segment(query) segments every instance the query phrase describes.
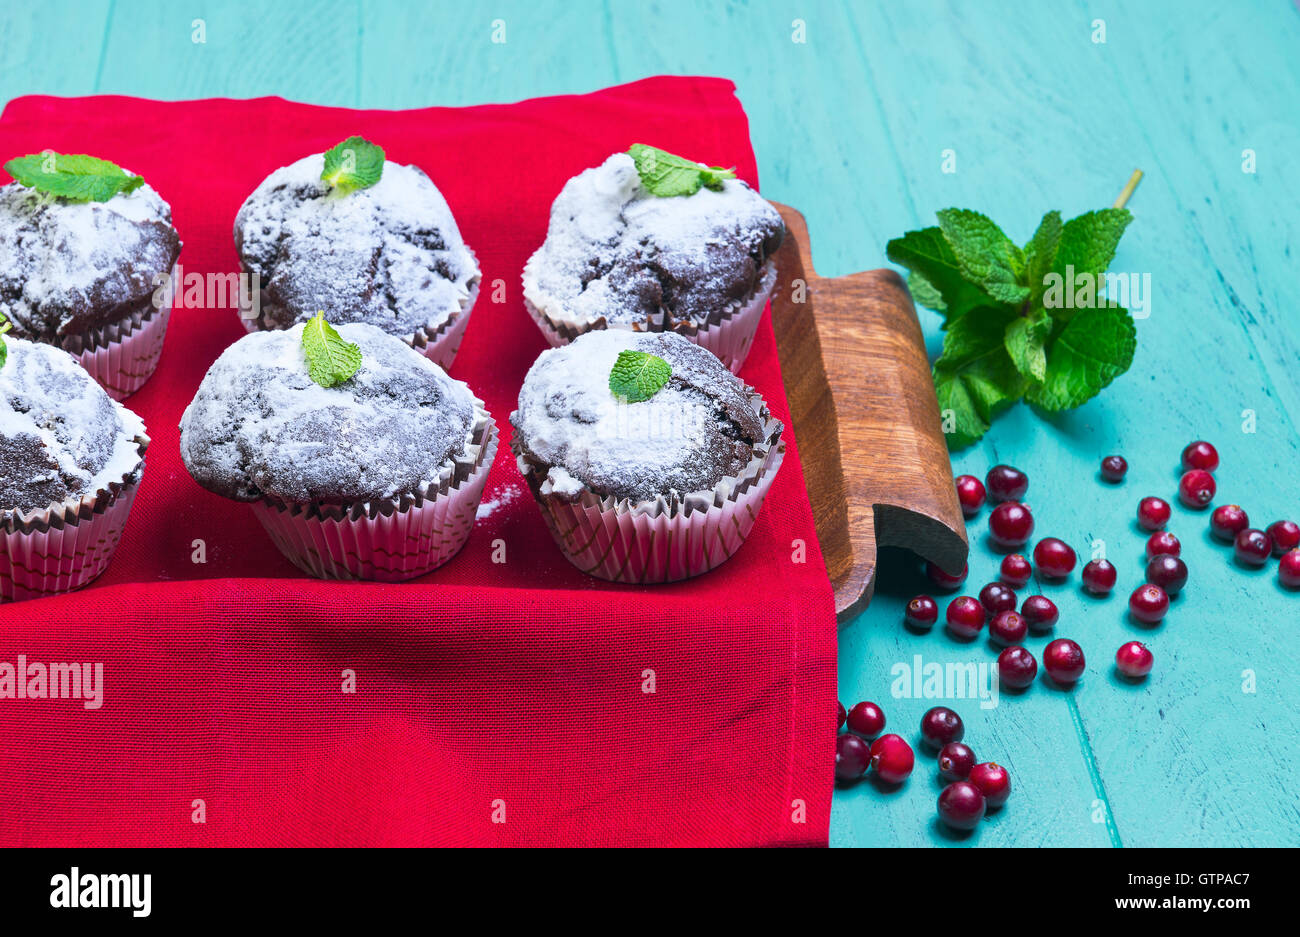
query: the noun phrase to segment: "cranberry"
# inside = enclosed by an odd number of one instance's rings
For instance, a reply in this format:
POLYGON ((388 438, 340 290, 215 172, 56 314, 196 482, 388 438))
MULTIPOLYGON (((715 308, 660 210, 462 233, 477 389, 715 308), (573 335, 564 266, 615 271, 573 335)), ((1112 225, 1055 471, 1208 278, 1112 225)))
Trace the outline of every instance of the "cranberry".
POLYGON ((1152 531, 1163 529, 1171 516, 1171 509, 1169 504, 1161 498, 1155 497, 1146 497, 1141 500, 1138 509, 1138 522, 1141 527, 1147 530, 1152 531))
POLYGON ((1138 621, 1149 624, 1154 624, 1159 622, 1163 619, 1169 608, 1169 598, 1164 588, 1154 583, 1147 583, 1136 588, 1130 597, 1129 606, 1132 616, 1138 621))
POLYGON ((991 809, 998 808, 1005 804, 1011 792, 1010 776, 1004 767, 993 761, 974 766, 969 777, 970 782, 980 789, 985 798, 987 807, 991 809))
POLYGON ((905 611, 905 623, 915 628, 927 630, 936 623, 938 616, 938 605, 932 597, 923 594, 913 597, 909 602, 905 611))
POLYGON ((968 518, 975 516, 986 501, 986 493, 985 486, 975 476, 966 474, 957 477, 955 483, 958 499, 964 515, 968 518))
POLYGON ((993 467, 987 474, 985 480, 990 497, 995 502, 1020 501, 1027 491, 1029 480, 1023 472, 1011 466, 1001 464, 993 467))
POLYGON ((1188 570, 1184 561, 1177 557, 1166 554, 1160 554, 1150 559, 1146 567, 1146 578, 1147 582, 1160 587, 1170 596, 1177 595, 1185 585, 1188 577, 1188 570))
POLYGON ((979 600, 991 618, 1002 611, 1015 609, 1018 600, 1013 590, 1002 583, 995 582, 984 585, 979 594, 979 600))
POLYGON ((1149 537, 1146 546, 1146 554, 1148 558, 1163 554, 1178 557, 1181 553, 1181 543, 1173 533, 1166 531, 1157 531, 1149 537))
POLYGON ((1292 549, 1282 556, 1279 561, 1278 575, 1280 583, 1287 588, 1295 589, 1300 588, 1300 549, 1292 549))
POLYGON ((986 619, 986 611, 979 601, 969 596, 958 596, 951 601, 946 611, 947 628, 960 637, 974 638, 983 627, 986 619))
POLYGON ((1104 458, 1101 463, 1101 473, 1104 479, 1111 482, 1117 482, 1122 481, 1128 469, 1128 464, 1122 456, 1112 455, 1104 458))
POLYGON ((1000 577, 1003 582, 1014 589, 1022 588, 1027 585, 1032 575, 1032 568, 1028 560, 1023 554, 1013 553, 1004 557, 1000 566, 1000 577))
POLYGON ((952 710, 946 707, 933 707, 924 714, 920 728, 922 737, 926 744, 936 750, 951 742, 960 741, 964 735, 964 726, 960 717, 952 710))
POLYGON ((1113 564, 1104 559, 1097 559, 1090 562, 1084 566, 1081 576, 1084 587, 1090 592, 1097 595, 1108 595, 1117 582, 1117 571, 1113 564))
POLYGON ((1031 630, 1038 633, 1050 631, 1059 620, 1059 612, 1056 605, 1044 595, 1028 596, 1022 604, 1021 613, 1031 630))
POLYGON ((983 818, 986 810, 986 799, 978 787, 969 781, 957 781, 944 788, 938 798, 937 808, 940 819, 951 828, 964 831, 975 829, 983 818))
POLYGON ((1057 538, 1049 537, 1039 541, 1033 550, 1034 562, 1040 572, 1048 578, 1059 579, 1068 576, 1075 566, 1077 559, 1075 552, 1068 544, 1057 538))
POLYGON ((838 722, 837 731, 843 728, 847 718, 847 714, 842 702, 838 702, 838 722))
POLYGON ((1196 441, 1186 446, 1182 452, 1181 465, 1185 472, 1193 469, 1214 472, 1220 464, 1219 456, 1214 446, 1206 441, 1196 441))
POLYGON ((1038 666, 1036 660, 1028 650, 1021 646, 1011 646, 1002 651, 997 659, 999 676, 1003 684, 1014 689, 1022 689, 1031 685, 1037 674, 1038 666))
POLYGON ((1234 555, 1240 563, 1252 566, 1262 566, 1267 560, 1271 554, 1272 544, 1268 535, 1257 529, 1249 528, 1237 534, 1234 545, 1234 555))
POLYGON ((906 741, 896 734, 889 734, 879 737, 870 747, 871 767, 882 781, 893 784, 901 783, 912 773, 915 760, 913 751, 906 741))
POLYGON ((873 739, 880 735, 885 726, 886 718, 879 706, 873 702, 863 701, 856 704, 849 712, 847 716, 847 723, 849 731, 868 739, 873 739))
POLYGON ((940 776, 949 781, 966 780, 975 764, 975 756, 973 750, 962 742, 953 742, 943 746, 938 755, 938 764, 940 776))
POLYGON ((1086 662, 1081 647, 1071 639, 1056 639, 1049 643, 1043 651, 1043 662, 1044 668, 1053 681, 1062 686, 1068 686, 1077 682, 1084 672, 1086 662))
POLYGON ((1236 504, 1220 505, 1212 512, 1210 524, 1212 533, 1218 538, 1230 542, 1234 540, 1237 534, 1249 527, 1249 520, 1246 512, 1236 504))
POLYGON ((1207 471, 1199 469, 1194 469, 1187 472, 1181 477, 1178 490, 1179 498, 1184 505, 1196 509, 1201 509, 1207 506, 1213 499, 1217 489, 1213 475, 1207 471))
POLYGON ((989 517, 989 528, 991 536, 995 543, 1007 547, 1019 547, 1027 543, 1034 529, 1034 523, 1032 514, 1028 507, 1015 501, 1005 501, 994 508, 989 517))
POLYGON ((1266 533, 1271 539, 1273 556, 1280 556, 1300 546, 1300 525, 1288 520, 1281 520, 1273 523, 1266 529, 1266 533))
POLYGON ((946 591, 955 590, 964 582, 968 574, 968 565, 964 562, 958 574, 950 574, 933 562, 927 561, 926 566, 926 575, 936 586, 946 591))
POLYGON ((1150 650, 1140 642, 1132 641, 1121 646, 1116 653, 1116 667, 1124 676, 1136 679, 1144 677, 1149 674, 1153 666, 1153 656, 1150 650))
POLYGON ((835 770, 836 781, 849 782, 857 780, 865 773, 871 757, 868 743, 852 733, 842 733, 837 738, 835 770))
POLYGON ((996 614, 991 621, 989 626, 991 638, 994 642, 1004 646, 1011 646, 1023 641, 1028 631, 1028 625, 1026 621, 1020 614, 1013 610, 1005 610, 996 614))

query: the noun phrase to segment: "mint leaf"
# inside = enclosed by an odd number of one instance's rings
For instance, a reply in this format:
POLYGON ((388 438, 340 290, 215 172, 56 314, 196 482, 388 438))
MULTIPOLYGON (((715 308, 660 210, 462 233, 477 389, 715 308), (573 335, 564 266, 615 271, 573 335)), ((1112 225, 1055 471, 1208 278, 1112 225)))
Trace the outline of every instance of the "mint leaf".
POLYGON ((632 350, 622 350, 619 355, 610 373, 608 385, 611 392, 631 403, 648 401, 666 384, 672 373, 670 363, 659 357, 648 353, 632 350))
POLYGON ((372 186, 380 180, 385 162, 385 150, 359 136, 352 136, 326 151, 321 179, 337 191, 344 193, 372 186))
POLYGON ((724 180, 736 178, 733 170, 716 167, 708 167, 645 144, 635 144, 627 150, 635 165, 642 185, 656 197, 690 196, 703 186, 718 192, 724 188, 724 180))
POLYGON ((974 442, 983 436, 997 410, 1003 405, 1015 401, 1025 392, 1025 381, 1011 360, 1004 345, 1004 335, 1008 325, 1017 317, 1015 311, 1004 307, 980 307, 954 321, 945 335, 943 351, 932 369, 940 411, 952 410, 955 428, 947 436, 950 447, 961 448, 974 442))
POLYGON ((914 301, 925 307, 941 312, 945 311, 947 307, 942 295, 932 284, 916 271, 910 271, 907 280, 908 289, 912 296, 914 301))
POLYGON ((12 328, 12 324, 4 313, 0 313, 0 344, 0 368, 2 368, 7 360, 7 345, 3 337, 12 328))
POLYGON ((1025 268, 1024 254, 989 218, 977 212, 961 209, 947 209, 937 212, 941 230, 957 259, 959 267, 966 278, 978 284, 997 301, 1017 305, 1023 303, 1030 291, 1022 284, 1025 268))
POLYGON ((1107 208, 1097 211, 1088 212, 1065 223, 1060 236, 1060 241, 1052 271, 1064 274, 1068 264, 1076 275, 1083 273, 1093 275, 1104 273, 1110 264, 1122 235, 1132 219, 1131 213, 1126 209, 1107 208))
POLYGON ((1130 367, 1136 346, 1136 331, 1131 315, 1121 306, 1081 310, 1063 329, 1053 342, 1048 352, 1045 378, 1042 384, 1030 390, 1027 396, 1030 402, 1053 412, 1076 407, 1090 399, 1130 367))
POLYGON ((1046 289, 1044 278, 1050 272, 1057 253, 1062 232, 1062 224, 1060 212, 1053 209, 1044 215, 1033 237, 1024 249, 1026 272, 1026 281, 1030 291, 1030 298, 1033 303, 1038 303, 1046 289))
POLYGON ((914 297, 928 307, 944 312, 946 316, 945 328, 954 320, 976 306, 993 304, 993 298, 978 286, 965 278, 955 254, 938 227, 931 227, 907 233, 887 243, 887 256, 891 261, 908 268, 911 273, 921 276, 942 298, 942 306, 934 305, 915 293, 914 297))
POLYGON ((302 343, 307 360, 310 379, 323 387, 333 387, 351 378, 361 366, 362 358, 359 346, 344 340, 339 334, 324 318, 321 310, 304 325, 302 343))
POLYGON ((106 202, 119 193, 130 194, 144 183, 143 177, 129 174, 114 163, 84 154, 59 154, 48 150, 43 152, 12 159, 4 164, 4 168, 15 181, 24 186, 72 201, 86 202, 93 201, 106 202))
POLYGON ((1053 320, 1045 310, 1040 309, 1028 316, 1019 316, 1007 325, 1004 336, 1004 345, 1013 364, 1021 375, 1041 383, 1046 378, 1046 343, 1052 332, 1053 320))

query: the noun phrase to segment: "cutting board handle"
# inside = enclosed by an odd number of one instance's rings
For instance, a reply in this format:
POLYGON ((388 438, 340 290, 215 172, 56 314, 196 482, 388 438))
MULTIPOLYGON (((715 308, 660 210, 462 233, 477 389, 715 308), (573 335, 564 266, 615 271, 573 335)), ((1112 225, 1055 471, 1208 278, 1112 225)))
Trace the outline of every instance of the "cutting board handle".
POLYGON ((821 547, 835 594, 838 619, 842 625, 866 607, 874 591, 878 544, 905 547, 951 572, 959 571, 967 559, 968 545, 920 326, 906 285, 894 270, 878 269, 836 278, 822 278, 814 271, 806 222, 798 211, 777 203, 789 233, 776 256, 778 277, 771 308, 785 385, 821 547))

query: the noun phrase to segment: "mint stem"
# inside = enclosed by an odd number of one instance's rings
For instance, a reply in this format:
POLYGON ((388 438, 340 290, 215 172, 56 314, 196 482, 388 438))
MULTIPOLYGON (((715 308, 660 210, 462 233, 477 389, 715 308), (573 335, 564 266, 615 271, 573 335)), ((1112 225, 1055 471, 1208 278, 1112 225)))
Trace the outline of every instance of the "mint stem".
POLYGON ((1143 171, 1139 169, 1135 169, 1125 186, 1113 204, 1113 208, 1118 209, 1124 208, 1144 175, 1143 171))

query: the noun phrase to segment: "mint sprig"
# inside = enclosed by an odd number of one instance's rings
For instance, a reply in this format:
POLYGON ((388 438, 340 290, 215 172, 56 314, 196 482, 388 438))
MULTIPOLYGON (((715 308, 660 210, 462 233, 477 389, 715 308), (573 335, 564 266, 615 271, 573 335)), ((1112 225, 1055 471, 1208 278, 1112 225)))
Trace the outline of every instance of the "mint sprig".
POLYGON ((7 360, 7 344, 4 339, 3 336, 11 330, 12 324, 4 313, 0 312, 0 368, 2 368, 7 360))
POLYGON ((641 402, 651 399, 667 383, 672 373, 670 364, 660 357, 644 352, 632 350, 623 350, 619 354, 609 376, 608 386, 612 393, 630 403, 641 402))
POLYGON ((11 159, 3 165, 5 170, 19 184, 59 197, 78 202, 106 202, 118 194, 129 194, 145 183, 141 176, 130 174, 112 162, 83 154, 60 154, 48 150, 41 153, 11 159))
POLYGON ((703 187, 716 191, 724 189, 724 180, 736 178, 734 170, 708 166, 685 159, 658 148, 643 144, 635 144, 627 151, 634 161, 642 185, 652 194, 659 197, 690 196, 703 187))
POLYGON ((358 345, 345 341, 339 334, 324 318, 322 310, 305 323, 302 335, 302 342, 308 365, 309 378, 321 386, 329 389, 351 378, 360 367, 362 360, 361 350, 358 345))
POLYGON ((321 179, 337 191, 344 193, 372 186, 380 180, 385 162, 385 150, 359 136, 352 136, 326 151, 321 179))

